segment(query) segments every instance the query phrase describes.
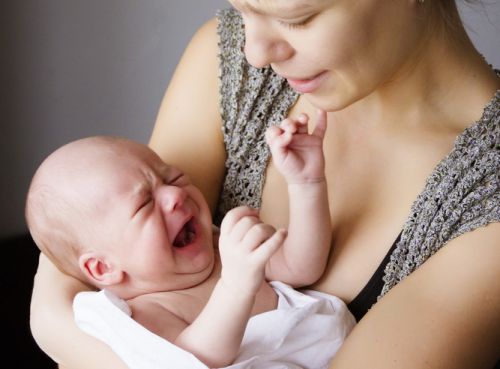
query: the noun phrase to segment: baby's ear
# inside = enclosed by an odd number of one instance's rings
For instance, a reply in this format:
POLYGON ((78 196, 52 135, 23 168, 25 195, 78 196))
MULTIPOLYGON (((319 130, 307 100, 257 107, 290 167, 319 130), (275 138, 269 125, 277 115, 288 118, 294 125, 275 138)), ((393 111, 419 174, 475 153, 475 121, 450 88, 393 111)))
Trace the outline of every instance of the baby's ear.
POLYGON ((123 280, 124 272, 118 268, 103 255, 95 252, 89 252, 81 255, 79 258, 79 266, 84 275, 94 284, 103 288, 107 286, 111 286, 119 283, 123 280))

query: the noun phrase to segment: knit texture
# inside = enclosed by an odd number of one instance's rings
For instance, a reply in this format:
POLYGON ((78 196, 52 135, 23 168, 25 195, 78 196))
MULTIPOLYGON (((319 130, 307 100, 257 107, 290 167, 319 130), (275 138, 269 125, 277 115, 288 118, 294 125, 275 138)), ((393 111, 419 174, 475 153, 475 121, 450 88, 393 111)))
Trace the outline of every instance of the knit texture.
MULTIPOLYGON (((379 298, 416 269, 449 241, 460 235, 492 222, 500 222, 500 89, 485 108, 482 117, 458 136, 452 150, 437 166, 427 180, 423 190, 416 199, 402 231, 401 237, 385 269, 384 285, 379 298)), ((247 63, 243 51, 245 39, 242 19, 236 11, 231 9, 218 12, 218 26, 220 58, 220 105, 223 122, 223 132, 227 155, 225 176, 218 211, 218 220, 231 208, 241 205, 260 207, 266 167, 270 156, 264 135, 267 128, 282 121, 299 96, 290 88, 285 80, 273 72, 271 68, 256 69, 247 63)))
POLYGON ((244 42, 244 27, 240 14, 233 10, 223 10, 218 13, 220 92, 220 107, 223 124, 223 135, 227 154, 226 167, 226 174, 221 194, 216 221, 220 222, 222 216, 231 209, 240 205, 246 205, 260 209, 262 188, 264 182, 265 170, 271 153, 265 141, 265 132, 269 126, 279 124, 287 115, 290 108, 297 100, 298 94, 289 87, 285 79, 275 74, 270 67, 260 69, 250 66, 247 61, 243 52, 244 42))
POLYGON ((411 209, 410 215, 405 224, 399 241, 385 269, 384 284, 380 297, 387 293, 391 288, 410 274, 449 241, 464 233, 500 220, 500 91, 499 89, 484 110, 481 118, 457 137, 453 149, 437 166, 427 180, 423 190, 418 196, 411 209))

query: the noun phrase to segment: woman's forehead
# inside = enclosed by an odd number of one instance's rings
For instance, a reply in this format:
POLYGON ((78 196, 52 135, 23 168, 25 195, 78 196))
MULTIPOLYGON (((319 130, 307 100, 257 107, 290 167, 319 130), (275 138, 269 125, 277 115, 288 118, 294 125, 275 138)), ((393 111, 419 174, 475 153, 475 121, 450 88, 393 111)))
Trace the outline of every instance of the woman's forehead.
POLYGON ((293 12, 310 9, 320 3, 323 3, 328 0, 230 0, 230 2, 238 9, 242 11, 247 11, 255 13, 282 13, 280 15, 286 15, 287 12, 293 12))

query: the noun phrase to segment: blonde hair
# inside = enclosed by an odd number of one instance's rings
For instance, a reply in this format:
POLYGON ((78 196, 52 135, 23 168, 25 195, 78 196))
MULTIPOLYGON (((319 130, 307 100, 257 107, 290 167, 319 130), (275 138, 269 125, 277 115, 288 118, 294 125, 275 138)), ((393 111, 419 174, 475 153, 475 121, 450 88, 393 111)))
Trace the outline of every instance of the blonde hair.
MULTIPOLYGON (((453 35, 457 35, 462 36, 464 33, 463 23, 459 13, 456 0, 427 0, 421 5, 426 7, 428 17, 433 20, 432 22, 436 25, 436 29, 445 32, 448 36, 453 35)), ((465 3, 470 4, 481 4, 481 0, 461 0, 465 3)))

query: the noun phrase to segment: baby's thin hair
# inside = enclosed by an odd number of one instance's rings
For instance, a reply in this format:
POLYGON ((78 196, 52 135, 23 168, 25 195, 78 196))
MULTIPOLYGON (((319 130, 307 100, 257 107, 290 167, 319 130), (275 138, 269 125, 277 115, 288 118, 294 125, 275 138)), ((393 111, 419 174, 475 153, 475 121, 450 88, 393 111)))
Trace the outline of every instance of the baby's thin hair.
POLYGON ((82 194, 79 183, 83 175, 87 178, 93 178, 92 166, 88 162, 88 154, 95 155, 94 160, 99 160, 100 156, 109 154, 120 155, 121 144, 132 141, 121 137, 103 136, 94 136, 77 140, 64 145, 46 158, 34 174, 27 196, 25 210, 25 217, 33 239, 41 251, 62 271, 88 283, 89 281, 79 267, 79 257, 85 252, 91 249, 91 239, 95 241, 93 224, 91 214, 95 214, 95 208, 96 204, 92 201, 81 201, 86 195, 82 194))
POLYGON ((78 258, 81 252, 81 246, 77 236, 78 232, 74 224, 68 220, 69 213, 72 215, 71 219, 79 218, 76 210, 55 187, 45 183, 39 183, 36 174, 28 191, 26 203, 25 212, 26 221, 32 237, 35 243, 43 254, 44 254, 63 272, 85 281, 83 274, 80 270, 78 264, 78 258))

